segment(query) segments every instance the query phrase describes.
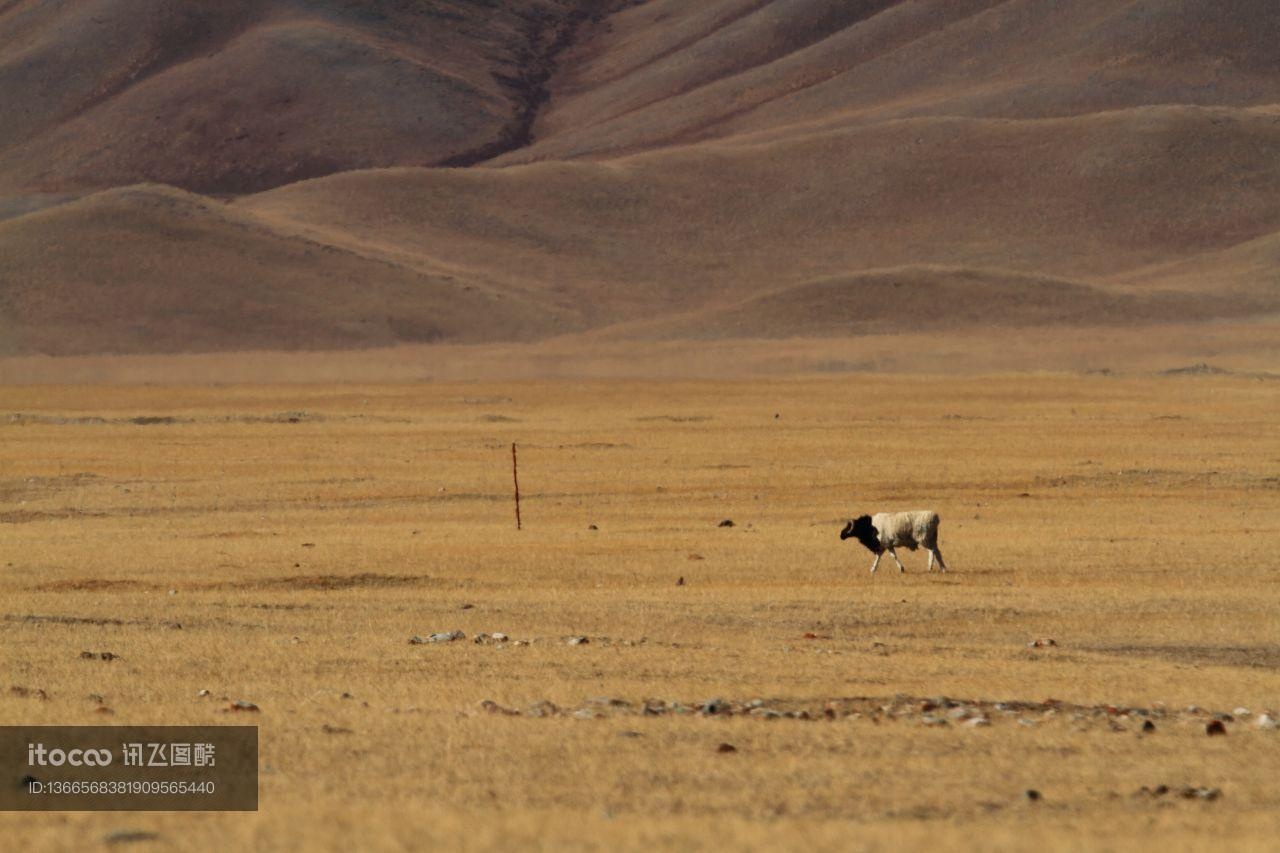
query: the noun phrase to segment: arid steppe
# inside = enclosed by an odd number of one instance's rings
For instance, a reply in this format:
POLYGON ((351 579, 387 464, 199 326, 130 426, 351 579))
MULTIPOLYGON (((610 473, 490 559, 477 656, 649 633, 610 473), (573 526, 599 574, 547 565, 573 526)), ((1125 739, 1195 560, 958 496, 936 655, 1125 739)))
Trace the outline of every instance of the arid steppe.
POLYGON ((1243 376, 1065 375, 943 377, 853 374, 838 377, 672 382, 621 380, 248 386, 6 386, 0 399, 0 724, 255 724, 261 727, 261 810, 255 814, 3 814, 0 829, 10 849, 80 849, 134 838, 136 849, 658 848, 1075 849, 1272 849, 1280 829, 1280 734, 1256 722, 1280 708, 1280 431, 1280 382, 1243 376), (922 554, 904 552, 905 576, 836 534, 851 513, 928 506, 938 511, 950 574, 925 574, 922 554), (524 530, 514 529, 510 443, 519 442, 524 530), (456 630, 466 639, 416 645, 409 638, 456 630), (1215 714, 1230 714, 1225 737, 1205 735, 1215 714))

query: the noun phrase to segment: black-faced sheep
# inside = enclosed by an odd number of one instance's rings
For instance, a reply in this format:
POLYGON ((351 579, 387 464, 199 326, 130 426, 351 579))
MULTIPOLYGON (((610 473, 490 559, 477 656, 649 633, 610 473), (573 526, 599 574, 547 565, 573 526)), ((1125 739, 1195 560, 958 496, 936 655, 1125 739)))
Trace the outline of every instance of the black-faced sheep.
POLYGON ((876 572, 881 558, 886 551, 892 556, 902 572, 906 571, 894 549, 898 547, 907 547, 910 551, 922 546, 929 552, 928 570, 932 571, 935 558, 942 572, 946 573, 946 566, 937 544, 939 517, 935 512, 928 510, 920 511, 883 513, 861 516, 849 522, 841 532, 840 539, 855 538, 876 556, 871 569, 872 573, 876 572))

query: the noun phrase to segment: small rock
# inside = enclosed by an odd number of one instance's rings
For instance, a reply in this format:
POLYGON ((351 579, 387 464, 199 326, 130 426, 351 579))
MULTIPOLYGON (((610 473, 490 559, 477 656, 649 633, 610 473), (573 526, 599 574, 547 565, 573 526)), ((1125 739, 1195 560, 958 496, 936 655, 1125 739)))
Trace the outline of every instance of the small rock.
POLYGON ((734 522, 730 519, 725 519, 718 523, 718 527, 723 528, 730 528, 735 526, 734 522))
POLYGON ((416 635, 410 638, 409 644, 445 643, 463 639, 467 636, 460 630, 454 630, 455 631, 433 633, 425 639, 416 635))
POLYGON ((723 699, 719 698, 714 698, 701 704, 698 709, 700 713, 707 715, 719 715, 729 713, 731 710, 729 703, 723 699))
POLYGON ((260 712, 260 707, 253 703, 243 700, 236 700, 230 704, 228 710, 235 712, 260 712))
POLYGON ((723 742, 718 745, 717 750, 718 753, 735 753, 739 750, 735 746, 727 742, 723 742))
POLYGON ((326 723, 322 725, 322 731, 327 734, 350 734, 354 733, 352 729, 344 727, 334 726, 326 723))
POLYGON ((489 635, 491 639, 497 642, 504 642, 508 641, 509 637, 505 633, 499 632, 494 632, 489 635))
POLYGON ((989 727, 991 724, 988 718, 979 716, 968 719, 962 724, 970 728, 985 727, 989 727))
POLYGON ((926 714, 921 719, 921 724, 928 726, 945 726, 949 724, 945 718, 933 715, 926 714))
POLYGON ((1034 648, 1057 647, 1058 645, 1057 641, 1051 638, 1037 638, 1027 644, 1028 648, 1034 648))
POLYGON ((1219 788, 1201 787, 1184 787, 1180 793, 1184 799, 1198 799, 1206 801, 1213 801, 1220 798, 1222 793, 1219 788))
POLYGON ((1232 715, 1237 718, 1246 718, 1251 715, 1251 711, 1247 708, 1241 707, 1237 707, 1232 711, 1232 715))
POLYGON ((1153 721, 1147 719, 1143 724, 1141 728, 1144 733, 1153 733, 1156 731, 1156 727, 1153 721))
POLYGON ((595 524, 589 524, 587 529, 591 531, 596 531, 600 528, 595 524))
POLYGON ((468 603, 464 603, 459 606, 458 610, 465 610, 474 609, 475 605, 468 603))
POLYGON ((482 709, 490 713, 495 713, 510 716, 520 715, 518 710, 504 707, 491 700, 483 700, 480 704, 482 709))
POLYGON ((686 559, 693 561, 704 560, 705 558, 701 554, 695 553, 690 553, 686 559))
POLYGON ((1260 729, 1267 730, 1276 730, 1280 727, 1280 723, 1277 723, 1276 719, 1269 715, 1264 713, 1258 717, 1256 724, 1260 729))
POLYGON ((96 702, 100 704, 105 702, 105 699, 103 695, 95 693, 91 693, 93 694, 89 694, 87 698, 91 701, 96 702))
POLYGON ((1211 736, 1224 736, 1228 733, 1223 722, 1215 719, 1206 724, 1206 735, 1211 736))
POLYGON ((643 737, 642 733, 632 730, 627 730, 619 732, 619 736, 627 738, 639 738, 643 737))
POLYGON ((584 636, 575 636, 567 639, 566 643, 571 646, 576 646, 588 644, 590 641, 588 637, 584 636))
POLYGON ((970 710, 963 706, 958 706, 951 709, 947 712, 947 717, 953 720, 964 720, 970 716, 970 710))
POLYGON ((680 576, 676 582, 676 586, 684 586, 685 584, 685 580, 683 576, 680 576))
POLYGON ((195 694, 199 697, 207 697, 210 695, 210 691, 207 689, 201 689, 195 694))
POLYGON ((1043 799, 1041 792, 1035 789, 1029 789, 1024 792, 1024 797, 1031 802, 1037 802, 1043 799))

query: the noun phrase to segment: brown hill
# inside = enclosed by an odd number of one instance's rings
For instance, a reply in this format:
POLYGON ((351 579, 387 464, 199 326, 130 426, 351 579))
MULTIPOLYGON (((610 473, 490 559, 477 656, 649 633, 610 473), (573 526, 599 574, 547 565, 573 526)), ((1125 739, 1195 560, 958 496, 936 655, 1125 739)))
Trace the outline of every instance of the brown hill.
POLYGON ((0 3, 0 116, 0 212, 0 338, 4 351, 66 353, 380 346, 399 342, 524 340, 592 330, 643 339, 858 334, 890 330, 1197 321, 1280 313, 1275 242, 1280 223, 1280 21, 1269 0, 1050 3, 1046 0, 803 0, 424 2, 385 0, 231 0, 225 3, 91 0, 76 4, 0 3), (220 200, 153 185, 98 193, 146 180, 206 193, 220 200))
POLYGON ((0 115, 15 117, 0 123, 0 188, 60 191, 156 181, 205 192, 238 193, 353 168, 407 164, 424 165, 473 158, 520 130, 528 88, 541 80, 532 68, 575 6, 567 0, 529 0, 514 4, 372 0, 233 0, 211 3, 194 0, 89 0, 68 5, 21 1, 0 5, 0 115))
POLYGON ((513 340, 571 327, 575 321, 519 294, 498 290, 475 278, 425 271, 381 258, 373 258, 279 231, 215 202, 171 188, 144 186, 110 191, 0 224, 0 327, 5 353, 26 352, 67 355, 103 352, 167 352, 230 349, 326 349, 387 345, 404 342, 513 340))
MULTIPOLYGON (((1259 310, 1259 302, 1245 298, 1219 299, 1209 295, 1162 291, 1147 293, 1116 292, 1071 281, 983 270, 928 266, 880 270, 803 283, 729 305, 708 307, 685 315, 626 324, 605 329, 592 337, 608 339, 687 339, 824 337, 980 328, 1052 326, 1101 327, 1177 322, 1192 318, 1247 316, 1259 310)), ((1280 301, 1273 297, 1267 305, 1272 311, 1280 301)))

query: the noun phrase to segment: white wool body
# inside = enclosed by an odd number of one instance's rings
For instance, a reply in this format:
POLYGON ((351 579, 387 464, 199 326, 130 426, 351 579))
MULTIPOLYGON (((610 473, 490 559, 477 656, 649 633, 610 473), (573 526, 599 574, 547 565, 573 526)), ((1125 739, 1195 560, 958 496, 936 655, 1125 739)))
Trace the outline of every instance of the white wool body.
POLYGON ((872 516, 872 523, 876 530, 882 547, 886 549, 905 547, 913 551, 922 546, 931 551, 936 549, 939 523, 939 515, 931 510, 918 510, 916 511, 878 513, 872 516))

